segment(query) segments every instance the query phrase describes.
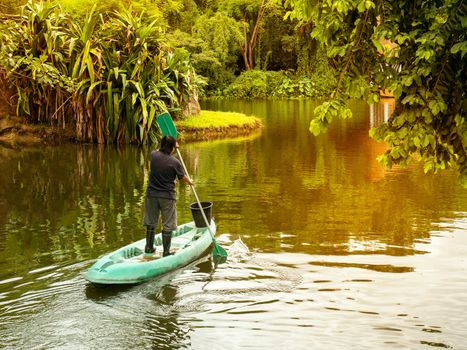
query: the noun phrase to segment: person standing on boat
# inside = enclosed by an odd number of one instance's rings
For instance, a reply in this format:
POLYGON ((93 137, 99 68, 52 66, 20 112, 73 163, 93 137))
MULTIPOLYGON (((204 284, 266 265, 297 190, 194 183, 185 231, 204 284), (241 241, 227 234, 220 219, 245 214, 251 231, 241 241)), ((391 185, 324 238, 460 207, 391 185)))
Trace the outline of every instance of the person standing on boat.
POLYGON ((144 225, 147 228, 145 254, 152 254, 155 252, 154 245, 154 230, 158 223, 160 214, 162 218, 162 231, 163 257, 170 255, 170 249, 172 233, 177 227, 175 180, 177 179, 193 186, 192 180, 185 173, 182 165, 180 161, 172 155, 173 151, 179 146, 177 142, 172 136, 168 135, 162 138, 159 150, 151 151, 150 160, 150 174, 148 183, 144 208, 144 225))

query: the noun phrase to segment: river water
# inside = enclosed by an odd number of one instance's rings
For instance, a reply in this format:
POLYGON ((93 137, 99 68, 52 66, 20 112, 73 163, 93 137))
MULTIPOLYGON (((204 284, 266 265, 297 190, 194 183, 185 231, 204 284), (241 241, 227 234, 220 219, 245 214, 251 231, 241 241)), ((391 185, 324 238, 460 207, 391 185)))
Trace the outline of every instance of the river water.
MULTIPOLYGON (((467 348, 467 194, 450 171, 435 175, 425 175, 420 165, 389 170, 381 168, 375 159, 385 148, 368 137, 369 128, 385 120, 393 107, 387 102, 370 108, 363 103, 352 104, 354 119, 334 123, 327 133, 314 138, 307 130, 316 101, 213 101, 204 103, 203 108, 243 112, 263 119, 264 129, 249 136, 181 145, 181 150, 202 200, 214 201, 213 214, 218 225, 217 241, 229 252, 228 262, 216 266, 208 255, 179 271, 137 286, 97 289, 84 280, 83 273, 100 255, 143 237, 146 233, 141 225, 149 149, 73 145, 0 150, 0 348, 13 349, 392 349, 467 348)), ((188 187, 180 184, 178 196, 179 222, 192 220, 188 206, 194 199, 188 187)))

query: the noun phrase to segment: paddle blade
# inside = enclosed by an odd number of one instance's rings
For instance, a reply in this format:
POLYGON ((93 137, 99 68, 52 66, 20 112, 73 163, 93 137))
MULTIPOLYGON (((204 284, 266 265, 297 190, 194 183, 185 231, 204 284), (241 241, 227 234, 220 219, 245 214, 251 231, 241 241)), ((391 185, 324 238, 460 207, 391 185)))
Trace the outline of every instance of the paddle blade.
POLYGON ((213 239, 213 256, 219 260, 219 261, 224 262, 227 260, 227 253, 224 248, 217 244, 216 240, 213 239))
POLYGON ((215 265, 215 267, 216 267, 221 264, 225 263, 227 261, 227 257, 220 256, 214 255, 213 256, 213 261, 215 265))
POLYGON ((164 112, 156 117, 157 124, 158 124, 163 136, 170 135, 176 139, 178 134, 174 123, 169 113, 168 112, 164 112))

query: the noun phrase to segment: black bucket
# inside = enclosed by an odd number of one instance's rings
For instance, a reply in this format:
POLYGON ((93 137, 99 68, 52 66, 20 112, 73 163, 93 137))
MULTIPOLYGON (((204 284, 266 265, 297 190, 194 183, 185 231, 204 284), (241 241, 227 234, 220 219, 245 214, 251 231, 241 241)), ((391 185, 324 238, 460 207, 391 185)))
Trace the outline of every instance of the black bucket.
MULTIPOLYGON (((197 202, 190 204, 190 207, 195 224, 195 226, 200 228, 202 227, 206 227, 206 224, 201 212, 200 208, 197 202)), ((213 204, 212 202, 200 202, 208 222, 211 223, 212 208, 213 204)))

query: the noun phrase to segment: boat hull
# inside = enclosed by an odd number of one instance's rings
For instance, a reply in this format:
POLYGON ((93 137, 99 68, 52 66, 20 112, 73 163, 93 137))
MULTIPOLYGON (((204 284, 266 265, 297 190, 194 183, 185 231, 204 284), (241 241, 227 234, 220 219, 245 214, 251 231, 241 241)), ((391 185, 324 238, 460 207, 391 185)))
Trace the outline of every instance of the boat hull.
MULTIPOLYGON (((144 257, 145 238, 125 246, 111 253, 105 255, 98 259, 84 274, 85 279, 94 284, 137 284, 165 274, 184 266, 195 260, 203 255, 208 251, 212 249, 213 240, 207 227, 203 228, 196 228, 194 222, 190 222, 179 226, 173 234, 172 241, 171 250, 174 254, 166 257, 162 257, 162 238, 160 233, 155 236, 155 244, 156 252, 151 260, 144 257)), ((214 235, 216 231, 216 226, 213 220, 211 220, 211 229, 214 235)))

